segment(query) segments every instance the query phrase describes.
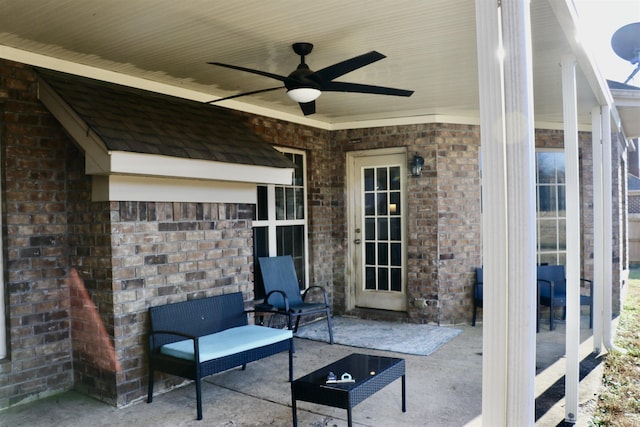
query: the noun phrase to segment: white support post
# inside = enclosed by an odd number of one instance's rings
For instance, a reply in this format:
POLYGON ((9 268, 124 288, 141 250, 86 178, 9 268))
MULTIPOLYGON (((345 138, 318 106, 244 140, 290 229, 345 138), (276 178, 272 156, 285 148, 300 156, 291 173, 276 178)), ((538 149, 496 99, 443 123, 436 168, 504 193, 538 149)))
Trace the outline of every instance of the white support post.
POLYGON ((507 426, 525 426, 534 421, 535 405, 536 321, 537 304, 536 267, 536 227, 535 170, 535 126, 534 122, 530 2, 526 0, 502 0, 502 24, 504 51, 506 133, 507 151, 507 177, 508 285, 508 312, 509 325, 507 337, 507 402, 507 426))
POLYGON ((593 272, 593 293, 592 297, 593 305, 593 349, 595 354, 599 354, 601 350, 603 341, 603 294, 604 272, 604 223, 603 184, 603 143, 602 120, 601 107, 599 106, 592 109, 592 157, 593 191, 593 230, 594 235, 593 272))
POLYGON ((535 209, 534 144, 529 0, 503 0, 499 8, 496 3, 483 0, 476 0, 476 12, 480 102, 482 106, 480 113, 483 184, 483 261, 485 286, 483 320, 483 373, 482 424, 488 426, 534 426, 535 335, 536 303, 535 296, 535 209), (504 52, 504 63, 500 60, 504 52))
POLYGON ((573 423, 577 422, 578 404, 580 324, 580 221, 578 135, 575 58, 570 55, 564 55, 561 59, 563 102, 564 142, 565 159, 566 199, 566 303, 566 334, 565 415, 565 421, 573 423))
POLYGON ((613 219, 612 172, 611 107, 607 105, 602 107, 602 123, 603 145, 602 157, 603 173, 603 237, 604 235, 603 250, 604 254, 603 261, 603 340, 604 346, 609 350, 614 348, 612 332, 612 324, 613 310, 612 306, 613 272, 612 257, 613 251, 612 247, 613 219))
POLYGON ((483 215, 483 275, 485 283, 492 283, 484 291, 483 301, 482 416, 482 424, 486 426, 505 426, 507 410, 507 342, 508 317, 507 312, 507 258, 508 252, 506 226, 506 148, 503 77, 503 71, 499 53, 502 49, 500 19, 498 10, 495 3, 482 0, 476 0, 477 41, 480 109, 483 215))

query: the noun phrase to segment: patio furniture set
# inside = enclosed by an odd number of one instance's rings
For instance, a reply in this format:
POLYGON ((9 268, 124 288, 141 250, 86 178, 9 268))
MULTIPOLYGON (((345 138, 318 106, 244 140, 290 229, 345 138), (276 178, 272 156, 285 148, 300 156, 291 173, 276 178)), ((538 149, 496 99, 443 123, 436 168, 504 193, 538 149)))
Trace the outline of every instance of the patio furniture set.
POLYGON ((154 373, 158 371, 193 380, 196 386, 197 420, 203 420, 201 378, 239 366, 244 370, 248 363, 285 351, 289 353, 289 380, 291 387, 293 425, 297 426, 297 401, 307 401, 347 410, 348 426, 352 425, 352 408, 397 379, 402 378, 402 411, 406 412, 405 359, 361 354, 352 354, 293 381, 293 333, 297 330, 301 314, 326 313, 330 340, 333 345, 329 304, 326 292, 320 287, 309 288, 301 296, 291 256, 259 258, 267 296, 262 304, 257 304, 254 310, 245 310, 243 298, 240 292, 151 307, 149 311, 150 324, 149 341, 149 378, 147 402, 153 401, 154 373), (266 314, 287 316, 287 330, 248 323, 248 313, 254 313, 259 320, 266 314), (322 293, 324 301, 319 303, 304 301, 309 291, 322 293))

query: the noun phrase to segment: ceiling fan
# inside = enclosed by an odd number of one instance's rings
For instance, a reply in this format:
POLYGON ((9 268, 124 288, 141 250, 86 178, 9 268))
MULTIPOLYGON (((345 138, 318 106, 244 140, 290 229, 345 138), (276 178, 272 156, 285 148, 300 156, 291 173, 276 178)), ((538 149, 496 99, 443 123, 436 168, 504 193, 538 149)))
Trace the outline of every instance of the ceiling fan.
POLYGON ((244 96, 286 88, 288 96, 299 104, 304 116, 316 113, 315 100, 324 92, 347 92, 401 96, 410 97, 414 91, 371 85, 333 81, 338 77, 387 57, 375 50, 340 62, 317 71, 312 71, 305 62, 305 56, 309 55, 313 48, 313 44, 300 42, 292 45, 293 51, 301 57, 301 61, 297 68, 287 76, 280 75, 264 71, 216 62, 207 62, 209 64, 234 69, 260 75, 281 81, 284 85, 247 92, 218 99, 208 102, 213 103, 244 96))

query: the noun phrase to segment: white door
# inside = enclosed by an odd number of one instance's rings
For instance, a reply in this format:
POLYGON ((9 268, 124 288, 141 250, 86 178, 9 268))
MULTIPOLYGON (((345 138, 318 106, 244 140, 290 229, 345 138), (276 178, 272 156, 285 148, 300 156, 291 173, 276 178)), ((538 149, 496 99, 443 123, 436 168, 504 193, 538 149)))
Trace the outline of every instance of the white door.
POLYGON ((385 150, 372 151, 349 154, 349 228, 351 268, 350 281, 354 285, 355 306, 359 307, 399 311, 406 311, 406 283, 405 204, 406 154, 385 150))

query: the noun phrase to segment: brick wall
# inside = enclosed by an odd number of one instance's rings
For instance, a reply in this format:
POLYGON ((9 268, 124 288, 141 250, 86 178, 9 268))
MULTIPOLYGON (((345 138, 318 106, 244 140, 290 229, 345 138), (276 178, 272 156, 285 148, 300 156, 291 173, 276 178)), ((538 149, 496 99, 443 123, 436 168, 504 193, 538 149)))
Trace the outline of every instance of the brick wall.
MULTIPOLYGON (((39 102, 36 95, 36 77, 30 67, 0 60, 0 110, 4 133, 0 134, 4 199, 2 205, 6 237, 7 304, 9 347, 8 359, 0 361, 0 409, 75 387, 113 405, 124 405, 145 395, 147 379, 146 352, 147 310, 149 306, 226 292, 243 291, 249 304, 253 296, 251 220, 254 206, 232 204, 90 202, 91 179, 84 174, 84 157, 69 139, 57 122, 39 102)), ((158 381, 159 390, 181 380, 165 377, 158 381)))
POLYGON ((462 323, 469 322, 472 311, 472 285, 475 281, 475 268, 482 265, 480 182, 480 135, 478 126, 444 124, 440 126, 435 136, 435 142, 437 146, 438 218, 438 272, 440 313, 437 323, 462 323))
POLYGON ((265 117, 246 114, 242 114, 238 116, 246 122, 247 126, 275 146, 293 148, 305 151, 307 162, 307 194, 309 257, 309 275, 311 284, 326 287, 331 303, 335 305, 335 311, 340 313, 344 298, 344 265, 342 249, 344 242, 343 229, 335 224, 344 224, 343 195, 340 185, 343 179, 339 154, 332 151, 329 146, 331 132, 265 117))
MULTIPOLYGON (((145 396, 147 310, 149 306, 240 290, 249 304, 253 296, 251 220, 254 206, 231 204, 90 202, 90 178, 84 174, 84 157, 36 98, 35 76, 29 67, 0 60, 0 108, 5 129, 2 137, 3 221, 5 226, 10 358, 0 361, 0 408, 74 387, 115 405, 123 405, 145 396)), ((457 323, 470 321, 472 308, 471 294, 475 267, 481 264, 481 245, 479 159, 479 127, 448 124, 405 125, 331 132, 238 112, 238 118, 274 145, 306 150, 308 165, 309 258, 311 283, 328 287, 335 313, 345 313, 351 285, 347 283, 346 152, 391 147, 406 147, 409 162, 415 152, 426 159, 421 177, 407 177, 408 203, 407 281, 409 306, 406 319, 420 323, 457 323), (417 298, 426 298, 428 307, 419 308, 411 304, 417 298)), ((593 261, 590 134, 580 133, 584 273, 588 275, 593 261)), ((536 131, 536 146, 562 148, 562 131, 536 131)), ((164 376, 158 380, 159 391, 183 380, 164 376)), ((616 205, 616 224, 622 223, 624 204, 616 205)), ((616 266, 624 256, 616 239, 616 266)), ((614 276, 619 277, 619 268, 614 268, 614 276)))
MULTIPOLYGON (((406 147, 409 162, 416 152, 426 160, 421 177, 407 177, 407 226, 408 230, 407 255, 407 292, 408 302, 407 319, 413 322, 426 323, 458 323, 470 321, 471 312, 471 297, 474 269, 480 262, 480 190, 478 162, 479 135, 477 126, 442 124, 425 124, 421 125, 393 126, 371 129, 357 129, 335 132, 334 143, 336 147, 333 151, 342 154, 334 160, 342 166, 339 176, 345 176, 345 153, 354 150, 367 150, 392 147, 406 147), (427 299, 427 307, 419 308, 412 304, 417 297, 427 299)), ((346 191, 345 183, 340 181, 340 191, 346 191)), ((346 220, 340 226, 346 231, 346 220)))
POLYGON ((80 154, 75 160, 75 164, 68 176, 69 183, 68 210, 70 266, 70 273, 68 281, 70 290, 72 346, 74 365, 74 388, 80 390, 112 404, 116 404, 116 376, 119 364, 115 354, 113 313, 114 307, 114 295, 112 287, 112 259, 110 210, 108 202, 91 202, 91 178, 84 174, 84 157, 80 154))
POLYGON ((4 133, 0 135, 2 182, 4 193, 2 205, 5 242, 5 275, 8 327, 8 358, 0 361, 0 408, 52 394, 72 387, 72 360, 70 348, 69 291, 65 281, 68 258, 67 248, 66 195, 67 154, 73 150, 63 132, 52 117, 36 99, 36 78, 30 67, 0 59, 0 107, 4 133))
POLYGON ((618 135, 613 134, 611 138, 612 151, 612 158, 610 159, 612 167, 613 202, 612 211, 612 256, 613 260, 612 277, 613 290, 612 301, 612 310, 614 316, 619 315, 621 308, 622 300, 624 293, 621 288, 624 284, 623 279, 623 270, 628 268, 628 255, 625 249, 627 234, 627 230, 625 226, 627 218, 627 206, 626 202, 627 190, 627 179, 628 173, 626 164, 623 160, 625 156, 624 149, 625 144, 620 140, 618 135))
MULTIPOLYGON (((248 304, 253 299, 252 250, 252 205, 232 204, 130 202, 92 203, 78 202, 73 227, 75 231, 71 251, 71 265, 77 266, 78 278, 76 297, 83 310, 73 317, 74 355, 76 388, 121 407, 146 395, 147 373, 146 345, 148 307, 225 293, 242 291, 248 304), (96 333, 85 334, 85 329, 96 333)), ((181 382, 181 378, 165 377, 158 382, 158 391, 181 382)))

